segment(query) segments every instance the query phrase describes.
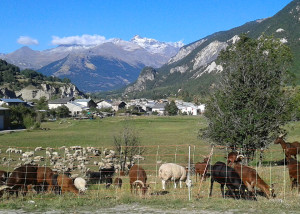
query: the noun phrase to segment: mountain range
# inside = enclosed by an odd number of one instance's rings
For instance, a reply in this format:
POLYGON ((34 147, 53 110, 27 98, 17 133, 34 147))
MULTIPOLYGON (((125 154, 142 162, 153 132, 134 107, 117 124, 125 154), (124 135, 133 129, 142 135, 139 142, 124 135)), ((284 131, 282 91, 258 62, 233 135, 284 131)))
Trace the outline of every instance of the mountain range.
POLYGON ((295 74, 298 85, 300 81, 300 0, 294 0, 272 17, 253 21, 227 31, 218 32, 196 41, 181 48, 179 52, 160 68, 156 69, 147 68, 139 77, 137 81, 126 88, 123 95, 131 97, 161 97, 165 96, 176 95, 185 91, 191 94, 206 94, 209 90, 222 70, 222 66, 218 65, 216 60, 220 51, 238 40, 240 34, 246 34, 252 38, 257 38, 263 34, 272 35, 290 47, 294 57, 291 71, 295 74), (150 75, 154 78, 149 78, 150 75))
POLYGON ((130 41, 126 41, 119 39, 110 39, 98 45, 61 45, 52 49, 41 51, 35 51, 26 46, 8 54, 0 54, 0 58, 23 69, 27 68, 36 70, 46 75, 52 75, 62 78, 67 77, 81 90, 89 92, 96 91, 105 91, 119 88, 128 84, 136 80, 142 68, 146 66, 159 67, 166 63, 172 56, 174 56, 183 45, 182 42, 171 43, 161 42, 154 39, 145 38, 135 35, 130 41))

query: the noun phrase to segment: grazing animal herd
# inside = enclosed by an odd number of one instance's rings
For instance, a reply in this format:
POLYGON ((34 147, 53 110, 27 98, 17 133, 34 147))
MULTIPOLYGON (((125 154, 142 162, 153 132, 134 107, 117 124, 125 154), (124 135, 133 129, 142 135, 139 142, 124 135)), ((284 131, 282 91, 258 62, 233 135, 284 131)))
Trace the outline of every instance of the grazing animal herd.
MULTIPOLYGON (((84 177, 79 177, 73 178, 71 174, 67 172, 60 174, 48 167, 29 164, 25 164, 14 169, 11 173, 0 170, 0 198, 6 192, 8 197, 15 194, 17 198, 21 192, 24 197, 31 188, 38 193, 45 192, 52 192, 56 194, 63 194, 67 192, 73 193, 77 195, 86 193, 87 185, 96 184, 105 184, 107 189, 112 185, 118 188, 122 188, 123 183, 122 178, 118 177, 113 178, 116 170, 113 166, 99 169, 99 171, 87 171, 84 177)), ((210 166, 210 158, 206 158, 201 162, 195 163, 196 183, 198 175, 204 181, 207 177, 211 177, 211 183, 209 196, 212 196, 214 181, 220 184, 221 193, 223 198, 227 197, 237 199, 257 200, 256 196, 261 195, 269 199, 275 197, 274 189, 269 186, 259 175, 256 170, 241 163, 244 157, 237 152, 230 152, 227 156, 227 163, 219 161, 210 166), (224 190, 226 185, 227 191, 224 190)), ((174 189, 179 184, 180 189, 183 187, 182 183, 185 182, 187 186, 192 183, 188 178, 188 172, 187 168, 174 163, 164 163, 159 168, 157 177, 161 179, 163 191, 150 194, 153 195, 162 195, 170 193, 166 189, 167 182, 174 183, 174 189)), ((283 150, 285 154, 292 189, 296 187, 300 193, 300 186, 298 185, 300 178, 300 167, 299 162, 295 159, 300 149, 300 142, 287 143, 283 139, 283 134, 274 141, 274 144, 281 144, 283 150)), ((148 178, 145 170, 140 164, 135 164, 130 167, 128 174, 131 193, 137 194, 139 192, 144 196, 151 188, 147 182, 148 178)))

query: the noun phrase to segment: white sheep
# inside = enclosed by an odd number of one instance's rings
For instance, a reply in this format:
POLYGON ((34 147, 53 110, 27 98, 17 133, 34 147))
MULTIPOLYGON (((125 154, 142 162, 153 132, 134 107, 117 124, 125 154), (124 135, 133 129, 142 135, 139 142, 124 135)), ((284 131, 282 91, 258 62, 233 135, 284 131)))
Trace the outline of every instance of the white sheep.
POLYGON ((162 181, 162 187, 164 191, 165 189, 165 185, 168 180, 174 181, 174 188, 176 188, 176 184, 177 184, 179 180, 180 188, 182 188, 182 181, 186 181, 187 175, 186 169, 183 167, 179 165, 172 163, 165 163, 167 164, 162 164, 159 169, 159 177, 162 181))
POLYGON ((59 156, 58 152, 52 152, 52 155, 55 156, 59 156))
POLYGON ((12 148, 8 148, 6 151, 6 153, 11 153, 12 152, 12 148))
POLYGON ((77 177, 76 179, 75 177, 74 183, 75 187, 81 192, 85 192, 87 190, 86 185, 86 180, 81 177, 77 177))
POLYGON ((34 152, 32 151, 28 151, 30 152, 26 152, 22 154, 23 159, 24 158, 28 158, 34 156, 34 152))
POLYGON ((36 147, 35 150, 35 152, 40 151, 44 148, 40 147, 36 147))

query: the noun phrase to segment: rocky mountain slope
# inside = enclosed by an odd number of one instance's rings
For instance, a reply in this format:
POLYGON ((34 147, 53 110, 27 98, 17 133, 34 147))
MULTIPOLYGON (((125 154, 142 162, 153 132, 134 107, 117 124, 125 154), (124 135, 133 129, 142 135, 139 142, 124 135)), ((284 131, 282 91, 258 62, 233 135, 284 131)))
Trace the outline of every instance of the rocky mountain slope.
MULTIPOLYGON (((157 70, 156 78, 143 84, 151 85, 152 87, 139 86, 141 89, 133 90, 126 89, 124 95, 129 95, 128 92, 133 96, 149 97, 158 94, 175 94, 180 90, 184 90, 194 94, 206 93, 209 89, 210 85, 214 82, 218 75, 218 73, 222 71, 222 67, 215 62, 221 50, 226 48, 229 44, 233 43, 238 39, 240 34, 246 33, 253 38, 258 38, 261 34, 272 35, 279 39, 290 47, 294 55, 294 60, 291 72, 295 73, 299 84, 300 82, 300 0, 294 0, 284 8, 272 17, 264 19, 253 21, 227 31, 218 32, 208 36, 193 43, 182 47, 179 52, 164 65, 157 70)), ((137 82, 132 85, 135 86, 137 82)))
POLYGON ((60 97, 65 97, 72 96, 76 97, 80 96, 84 97, 84 95, 73 83, 65 82, 59 78, 47 77, 39 73, 32 70, 26 70, 22 71, 17 67, 4 61, 5 60, 0 60, 0 98, 4 97, 9 98, 21 98, 24 100, 28 101, 36 99, 39 99, 44 96, 47 100, 60 97))
POLYGON ((88 91, 99 91, 116 89, 126 85, 136 80, 142 68, 145 66, 159 67, 167 62, 171 57, 175 55, 183 44, 181 42, 173 43, 160 42, 154 39, 144 38, 137 35, 129 41, 125 41, 120 39, 111 39, 97 45, 61 45, 55 48, 43 51, 34 51, 27 47, 23 47, 13 53, 0 55, 1 58, 23 69, 29 68, 38 70, 44 74, 70 78, 81 90, 88 91))

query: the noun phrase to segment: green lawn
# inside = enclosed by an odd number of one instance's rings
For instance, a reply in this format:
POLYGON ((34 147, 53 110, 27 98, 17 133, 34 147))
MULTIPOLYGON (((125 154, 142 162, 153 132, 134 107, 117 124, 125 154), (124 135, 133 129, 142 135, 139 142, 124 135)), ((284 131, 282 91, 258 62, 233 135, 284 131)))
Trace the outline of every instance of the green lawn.
MULTIPOLYGON (((2 151, 0 158, 1 168, 10 171, 16 166, 20 155, 5 153, 6 149, 10 147, 17 147, 25 151, 30 151, 39 146, 55 148, 63 157, 63 151, 57 149, 61 146, 93 146, 101 149, 108 148, 113 149, 113 137, 121 133, 125 127, 131 127, 137 132, 142 145, 147 148, 144 154, 145 160, 138 162, 147 170, 148 180, 153 192, 161 190, 160 180, 156 177, 159 165, 156 161, 167 162, 175 162, 186 166, 188 162, 188 145, 191 145, 191 162, 202 161, 204 156, 209 154, 211 148, 209 143, 197 138, 198 130, 206 126, 205 120, 202 116, 194 117, 185 116, 167 117, 152 116, 154 117, 116 117, 94 120, 65 120, 42 123, 42 127, 50 130, 34 130, 0 135, 0 146, 2 151), (2 157, 10 158, 15 161, 5 165, 2 157)), ((280 166, 273 166, 271 161, 283 160, 284 156, 280 145, 272 145, 265 153, 264 167, 256 167, 257 157, 250 164, 256 168, 262 178, 269 184, 273 183, 278 198, 270 200, 260 197, 257 202, 251 201, 224 199, 220 198, 219 184, 215 183, 214 190, 214 198, 210 199, 208 197, 210 183, 208 178, 201 188, 201 200, 196 200, 199 184, 195 182, 195 177, 191 178, 194 183, 192 190, 192 201, 188 201, 187 188, 177 189, 169 188, 170 194, 163 196, 148 196, 147 200, 131 195, 127 177, 122 177, 124 185, 121 191, 111 188, 107 190, 102 186, 90 186, 87 194, 76 197, 72 195, 57 196, 52 194, 30 194, 26 198, 10 199, 1 198, 0 208, 13 209, 37 210, 62 209, 66 210, 72 208, 72 210, 82 209, 91 209, 91 206, 101 208, 114 206, 118 204, 128 204, 137 203, 143 206, 166 207, 171 210, 186 208, 191 210, 195 209, 216 210, 221 211, 232 210, 247 212, 281 213, 285 211, 298 211, 300 207, 296 190, 290 191, 290 184, 286 167, 280 166), (27 201, 34 200, 34 204, 27 201)), ((289 141, 300 140, 300 122, 287 125, 289 141)), ((226 150, 222 148, 215 148, 212 163, 218 160, 225 161, 226 150)), ((94 160, 100 161, 103 156, 91 158, 89 167, 95 171, 97 167, 92 165, 94 160)), ((35 153, 37 155, 45 155, 45 151, 35 153)))

